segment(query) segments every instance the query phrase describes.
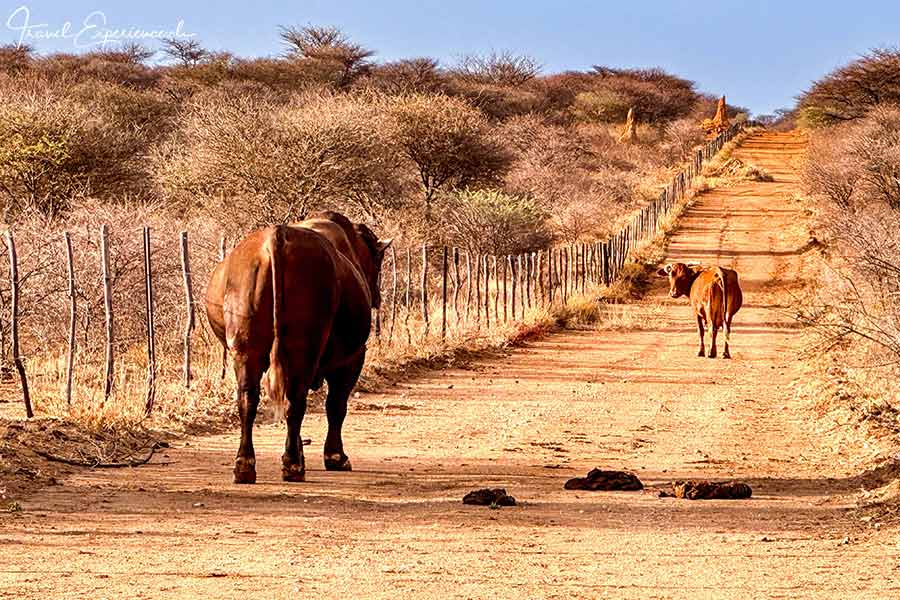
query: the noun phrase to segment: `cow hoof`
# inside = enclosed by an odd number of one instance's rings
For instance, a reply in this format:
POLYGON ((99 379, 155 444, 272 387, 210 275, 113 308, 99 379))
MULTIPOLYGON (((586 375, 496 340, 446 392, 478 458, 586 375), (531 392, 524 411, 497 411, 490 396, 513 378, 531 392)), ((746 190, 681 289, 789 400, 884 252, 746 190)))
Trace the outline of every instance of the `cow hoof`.
POLYGON ((725 359, 730 359, 732 358, 730 354, 726 352, 727 353, 723 353, 722 358, 725 359))
POLYGON ((343 454, 331 454, 325 456, 324 461, 325 469, 329 471, 352 471, 352 466, 348 457, 343 454))
POLYGON ((288 482, 305 482, 305 469, 303 465, 295 464, 290 465, 283 465, 282 472, 282 480, 288 482))
POLYGON ((717 355, 715 351, 709 353, 708 358, 713 359, 711 358, 716 358, 717 355))
POLYGON ((234 473, 234 484, 252 484, 256 483, 255 458, 239 458, 235 460, 234 473))
POLYGON ((699 357, 705 357, 705 350, 701 348, 698 352, 697 355, 699 357))

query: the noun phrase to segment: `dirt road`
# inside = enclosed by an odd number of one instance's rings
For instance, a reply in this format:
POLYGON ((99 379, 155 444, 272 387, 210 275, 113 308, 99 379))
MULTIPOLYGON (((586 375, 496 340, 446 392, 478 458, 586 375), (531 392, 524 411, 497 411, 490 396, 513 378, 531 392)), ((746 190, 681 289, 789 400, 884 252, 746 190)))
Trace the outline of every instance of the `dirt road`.
POLYGON ((432 375, 354 400, 344 438, 356 471, 336 474, 322 470, 319 449, 325 430, 324 414, 311 414, 303 428, 316 450, 307 448, 308 483, 287 485, 279 479, 283 427, 261 426, 257 439, 259 484, 239 487, 230 483, 237 433, 192 439, 141 469, 83 473, 24 501, 22 514, 0 516, 0 595, 19 598, 561 598, 761 598, 887 598, 900 596, 900 538, 894 532, 865 530, 846 512, 862 482, 852 449, 832 436, 811 433, 807 409, 794 384, 802 373, 797 357, 801 334, 782 311, 802 284, 810 254, 803 249, 808 236, 798 204, 790 197, 798 189, 793 163, 804 149, 802 136, 769 133, 752 136, 736 155, 768 169, 776 182, 747 183, 703 195, 689 211, 671 245, 670 258, 734 266, 741 274, 746 304, 735 320, 731 360, 697 358, 695 326, 684 300, 669 300, 661 284, 640 305, 624 308, 628 329, 561 333, 514 351, 507 357, 432 375), (748 501, 690 501, 659 498, 652 492, 593 493, 564 491, 562 482, 595 466, 632 469, 650 486, 691 477, 741 480, 751 484, 755 495, 748 501), (522 505, 498 510, 461 505, 466 491, 487 485, 506 487, 522 505))

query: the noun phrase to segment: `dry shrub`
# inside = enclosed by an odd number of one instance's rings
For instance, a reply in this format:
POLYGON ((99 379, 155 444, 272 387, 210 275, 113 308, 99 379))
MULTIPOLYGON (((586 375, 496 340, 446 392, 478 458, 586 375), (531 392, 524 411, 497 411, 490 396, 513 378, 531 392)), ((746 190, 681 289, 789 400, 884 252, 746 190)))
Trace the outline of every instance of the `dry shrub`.
POLYGON ((494 52, 484 55, 471 54, 463 56, 455 67, 451 70, 451 74, 458 78, 469 82, 509 87, 522 86, 535 78, 540 71, 540 64, 532 57, 525 55, 517 55, 507 51, 505 52, 494 52))
POLYGON ((653 270, 650 265, 636 262, 627 262, 621 270, 618 279, 609 286, 603 293, 604 300, 615 303, 632 301, 641 298, 650 287, 653 270))
POLYGON ((394 98, 389 106, 388 136, 415 170, 422 187, 426 222, 430 221, 430 208, 436 192, 443 189, 473 186, 488 186, 498 182, 507 169, 512 158, 497 138, 483 114, 473 107, 460 99, 441 95, 417 95, 394 98))
POLYGON ((422 57, 421 58, 405 59, 374 66, 367 83, 383 93, 394 95, 440 93, 444 87, 444 81, 438 67, 438 62, 432 58, 422 57))
POLYGON ((665 134, 662 146, 663 151, 667 153, 668 162, 677 162, 682 160, 689 156, 691 150, 700 145, 703 141, 703 133, 695 120, 689 117, 686 117, 672 122, 667 125, 664 130, 665 134))
POLYGON ((630 107, 628 98, 616 89, 608 89, 604 88, 580 93, 575 97, 573 108, 574 115, 580 120, 590 122, 598 121, 606 123, 619 122, 624 120, 630 107))
POLYGON ((809 156, 805 166, 804 181, 808 190, 819 202, 819 236, 826 241, 827 257, 817 290, 798 312, 801 320, 815 327, 819 334, 815 347, 838 359, 842 384, 835 386, 844 402, 863 397, 872 402, 894 401, 895 391, 874 382, 886 378, 895 382, 897 362, 900 358, 900 246, 896 232, 900 226, 900 154, 896 151, 900 136, 900 109, 893 106, 876 106, 865 116, 848 123, 815 131, 811 138, 809 156))
POLYGON ((0 187, 3 193, 3 212, 6 221, 31 208, 46 214, 53 214, 66 208, 72 199, 91 196, 110 200, 146 194, 147 166, 143 159, 152 138, 148 121, 156 125, 168 112, 153 94, 98 83, 89 89, 83 86, 53 85, 40 78, 20 80, 0 82, 0 187))
POLYGON ((314 208, 337 207, 351 213, 363 213, 370 218, 399 198, 398 186, 403 180, 397 175, 399 156, 386 136, 385 115, 378 102, 354 95, 333 96, 329 94, 298 95, 285 105, 266 97, 246 95, 235 98, 214 92, 196 97, 185 112, 177 137, 157 155, 157 178, 165 196, 219 216, 224 212, 244 228, 299 219, 314 208))
POLYGON ((487 83, 482 83, 456 79, 452 79, 446 86, 448 95, 453 95, 463 98, 470 104, 478 109, 491 119, 501 121, 516 116, 538 113, 543 106, 544 98, 539 91, 531 86, 504 86, 487 83))
POLYGON ((815 194, 823 197, 843 208, 849 208, 853 202, 861 174, 855 157, 851 154, 847 127, 831 127, 815 132, 811 138, 802 175, 805 188, 815 194))
POLYGON ((900 359, 900 245, 897 241, 896 231, 900 224, 900 213, 885 206, 875 205, 862 210, 823 209, 822 225, 833 251, 832 262, 825 274, 819 295, 811 309, 801 314, 804 320, 819 327, 823 333, 822 348, 829 348, 839 345, 848 338, 861 338, 871 345, 872 364, 883 364, 900 359))
POLYGON ((625 114, 629 108, 633 108, 639 121, 657 124, 663 123, 688 115, 696 104, 698 96, 694 88, 694 83, 671 75, 660 69, 616 69, 598 66, 594 68, 596 76, 589 91, 578 94, 582 104, 591 108, 586 114, 590 120, 609 122, 624 120, 625 114))
POLYGON ((33 57, 33 48, 27 45, 13 44, 0 45, 0 73, 15 75, 19 74, 25 71, 32 65, 33 57))
POLYGON ((111 49, 78 54, 59 53, 36 57, 29 61, 27 71, 30 76, 39 77, 52 82, 94 82, 98 81, 138 89, 150 89, 158 83, 161 73, 142 63, 141 57, 128 52, 111 49))
POLYGON ((547 215, 531 198, 506 194, 496 191, 460 190, 441 197, 442 213, 441 228, 449 243, 472 252, 500 255, 525 253, 548 246, 552 238, 546 226, 547 215))
POLYGON ((894 209, 900 209, 900 107, 889 105, 875 107, 864 119, 856 122, 815 132, 811 139, 810 150, 804 172, 804 180, 810 191, 842 207, 849 208, 861 208, 876 202, 894 209))

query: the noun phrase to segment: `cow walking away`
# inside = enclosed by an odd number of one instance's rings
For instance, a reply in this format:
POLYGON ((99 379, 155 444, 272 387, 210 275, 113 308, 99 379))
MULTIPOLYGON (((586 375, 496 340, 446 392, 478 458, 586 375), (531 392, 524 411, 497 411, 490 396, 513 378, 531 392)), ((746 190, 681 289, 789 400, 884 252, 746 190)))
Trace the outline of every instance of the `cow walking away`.
POLYGON ((657 271, 657 275, 669 278, 671 297, 688 296, 697 320, 700 343, 698 356, 703 357, 705 353, 705 332, 708 325, 711 330, 711 342, 708 357, 715 358, 717 354, 717 336, 719 328, 724 327, 725 339, 723 358, 731 358, 729 345, 732 323, 734 316, 742 306, 742 293, 736 271, 722 267, 706 267, 699 265, 687 265, 683 263, 672 263, 657 271))
POLYGON ((371 309, 381 306, 378 282, 383 256, 391 240, 380 241, 367 226, 353 223, 340 213, 326 212, 299 223, 258 230, 246 236, 214 270, 206 294, 207 315, 213 331, 233 357, 241 425, 241 440, 234 467, 235 483, 256 483, 256 474, 252 432, 260 396, 261 377, 269 369, 269 395, 286 410, 287 436, 282 462, 282 476, 285 481, 304 481, 306 473, 300 429, 306 408, 307 392, 328 382, 326 405, 328 430, 324 446, 325 469, 351 471, 351 463, 344 451, 341 432, 350 394, 361 372, 371 325, 371 309))

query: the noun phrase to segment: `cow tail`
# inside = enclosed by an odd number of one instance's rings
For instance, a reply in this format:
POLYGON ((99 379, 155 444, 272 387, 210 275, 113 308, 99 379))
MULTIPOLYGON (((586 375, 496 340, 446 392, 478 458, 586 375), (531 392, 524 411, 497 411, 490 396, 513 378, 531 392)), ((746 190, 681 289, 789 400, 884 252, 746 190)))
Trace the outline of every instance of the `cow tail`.
POLYGON ((723 328, 725 335, 726 345, 729 341, 728 327, 725 325, 728 317, 728 295, 727 290, 726 275, 724 271, 721 267, 716 267, 716 273, 723 295, 723 300, 722 304, 723 308, 723 328))
POLYGON ((276 226, 268 243, 273 296, 273 322, 274 334, 272 347, 270 353, 270 363, 268 372, 269 396, 273 401, 276 420, 281 420, 284 416, 286 405, 285 390, 286 386, 284 365, 285 361, 281 340, 282 328, 281 323, 284 313, 284 277, 281 261, 283 256, 284 240, 284 227, 276 226))

